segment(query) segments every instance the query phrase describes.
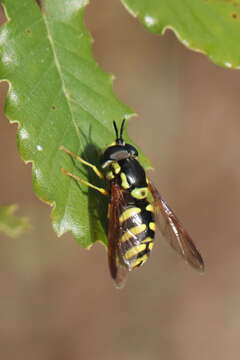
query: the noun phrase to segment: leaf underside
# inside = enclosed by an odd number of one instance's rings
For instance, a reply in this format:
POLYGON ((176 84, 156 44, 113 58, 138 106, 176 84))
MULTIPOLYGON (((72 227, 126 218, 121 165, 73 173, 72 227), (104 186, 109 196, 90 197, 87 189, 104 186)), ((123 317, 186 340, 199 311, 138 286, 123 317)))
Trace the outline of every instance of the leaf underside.
POLYGON ((215 63, 221 66, 240 69, 240 49, 239 45, 240 23, 240 0, 145 0, 121 0, 130 13, 135 16, 151 31, 158 34, 163 34, 166 29, 172 29, 183 44, 192 49, 206 54, 215 63))
POLYGON ((87 167, 73 160, 58 148, 62 145, 98 166, 101 150, 114 141, 113 119, 119 124, 124 117, 128 118, 134 113, 117 99, 113 93, 111 76, 103 72, 93 58, 91 50, 91 38, 83 22, 85 0, 44 0, 44 8, 40 9, 35 0, 3 0, 2 2, 8 22, 1 27, 0 36, 0 79, 8 81, 9 88, 4 111, 10 121, 18 123, 18 143, 20 153, 24 161, 32 163, 34 190, 39 198, 53 206, 52 215, 53 226, 59 236, 70 230, 82 246, 88 247, 98 240, 106 243, 106 214, 107 200, 95 191, 77 183, 61 172, 61 167, 95 184, 104 186, 87 167))

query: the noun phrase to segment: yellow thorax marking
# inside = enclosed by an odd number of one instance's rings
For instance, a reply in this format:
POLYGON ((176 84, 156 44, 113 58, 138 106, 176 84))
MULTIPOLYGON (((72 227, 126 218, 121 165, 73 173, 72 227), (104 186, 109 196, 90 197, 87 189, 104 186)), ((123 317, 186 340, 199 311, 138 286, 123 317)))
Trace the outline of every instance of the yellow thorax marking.
POLYGON ((120 174, 118 173, 122 170, 121 169, 120 165, 116 162, 112 162, 112 166, 115 174, 120 174))
POLYGON ((156 227, 155 223, 154 222, 150 222, 149 224, 149 228, 153 231, 155 231, 156 227))
POLYGON ((127 209, 123 212, 119 218, 119 222, 121 223, 127 220, 136 214, 140 213, 141 211, 141 209, 136 207, 131 207, 127 209))
POLYGON ((131 259, 133 257, 138 255, 138 254, 146 249, 146 244, 140 244, 136 246, 135 246, 127 251, 124 256, 127 260, 131 259))
POLYGON ((149 203, 146 207, 146 210, 150 212, 154 212, 154 209, 152 205, 150 204, 149 203))
POLYGON ((109 181, 110 180, 114 179, 114 175, 112 171, 108 171, 106 175, 106 177, 109 181))
POLYGON ((120 175, 122 181, 121 184, 124 189, 128 189, 130 186, 128 183, 127 178, 125 174, 125 173, 122 172, 120 175))
POLYGON ((124 242, 128 240, 133 237, 134 238, 136 238, 136 235, 141 233, 142 232, 146 230, 146 224, 140 224, 142 225, 138 225, 127 230, 124 234, 120 239, 121 242, 124 242))
POLYGON ((148 188, 146 187, 142 187, 140 188, 136 188, 131 191, 131 194, 134 198, 139 199, 143 199, 147 197, 148 193, 148 188))
POLYGON ((132 268, 136 267, 142 263, 146 262, 148 258, 148 257, 149 256, 145 255, 141 257, 136 259, 132 264, 132 266, 131 264, 132 268))

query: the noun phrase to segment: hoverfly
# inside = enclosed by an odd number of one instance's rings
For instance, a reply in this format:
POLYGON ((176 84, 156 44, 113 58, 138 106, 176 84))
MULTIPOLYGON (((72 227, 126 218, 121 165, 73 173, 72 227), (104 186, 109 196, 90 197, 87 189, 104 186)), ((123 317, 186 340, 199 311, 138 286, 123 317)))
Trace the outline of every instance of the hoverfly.
POLYGON ((147 260, 154 244, 155 228, 155 223, 156 219, 162 234, 172 247, 185 261, 198 270, 204 271, 204 263, 201 256, 190 237, 171 209, 159 193, 155 186, 147 177, 144 169, 137 159, 138 153, 135 147, 130 144, 125 143, 123 139, 124 119, 119 132, 115 120, 113 123, 116 135, 116 139, 114 143, 107 147, 103 154, 101 161, 101 166, 104 171, 104 174, 100 171, 92 164, 86 161, 62 146, 60 149, 91 168, 99 178, 106 179, 107 189, 97 187, 62 168, 63 173, 109 197, 108 222, 108 256, 110 272, 116 286, 119 288, 123 287, 128 272, 144 264, 147 260))

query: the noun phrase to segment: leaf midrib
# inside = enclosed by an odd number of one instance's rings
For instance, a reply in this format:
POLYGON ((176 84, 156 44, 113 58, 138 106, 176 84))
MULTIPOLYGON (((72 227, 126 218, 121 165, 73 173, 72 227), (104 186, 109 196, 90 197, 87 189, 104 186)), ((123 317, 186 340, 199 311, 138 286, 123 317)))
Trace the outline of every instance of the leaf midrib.
POLYGON ((52 49, 53 57, 55 61, 56 68, 58 73, 61 84, 62 90, 65 97, 66 102, 69 109, 70 114, 74 127, 76 131, 77 136, 79 140, 79 147, 80 145, 80 135, 78 127, 75 121, 75 119, 71 108, 70 101, 70 100, 67 94, 67 88, 65 84, 65 82, 62 75, 63 72, 59 61, 58 58, 55 45, 54 44, 54 40, 51 33, 49 23, 47 19, 47 17, 44 13, 43 18, 44 22, 46 27, 47 35, 50 45, 51 49, 52 49))
MULTIPOLYGON (((80 135, 79 130, 74 117, 70 103, 71 101, 67 94, 67 88, 64 81, 62 73, 63 73, 62 68, 58 59, 56 48, 54 44, 54 40, 51 33, 49 23, 47 19, 47 17, 44 13, 43 18, 43 20, 45 24, 46 28, 47 36, 49 41, 50 47, 52 50, 54 60, 56 65, 56 69, 58 73, 61 84, 63 95, 64 93, 65 100, 69 110, 70 116, 78 138, 79 142, 77 153, 79 153, 81 145, 80 139, 80 135)), ((67 209, 69 205, 69 201, 71 190, 70 191, 71 187, 70 185, 68 188, 68 193, 66 196, 66 204, 64 207, 64 211, 63 220, 67 212, 67 209)))

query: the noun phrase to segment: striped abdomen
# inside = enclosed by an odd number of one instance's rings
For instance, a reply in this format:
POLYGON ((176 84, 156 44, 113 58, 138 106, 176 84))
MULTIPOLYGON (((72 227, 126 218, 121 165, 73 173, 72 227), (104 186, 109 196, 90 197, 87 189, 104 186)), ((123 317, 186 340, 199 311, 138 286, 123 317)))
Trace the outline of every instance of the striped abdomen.
POLYGON ((120 258, 129 269, 130 270, 141 265, 145 263, 149 256, 149 254, 153 247, 153 241, 155 233, 155 225, 153 209, 152 205, 145 199, 141 200, 136 200, 130 205, 123 209, 122 213, 120 214, 119 221, 121 228, 121 236, 118 245, 120 258))

